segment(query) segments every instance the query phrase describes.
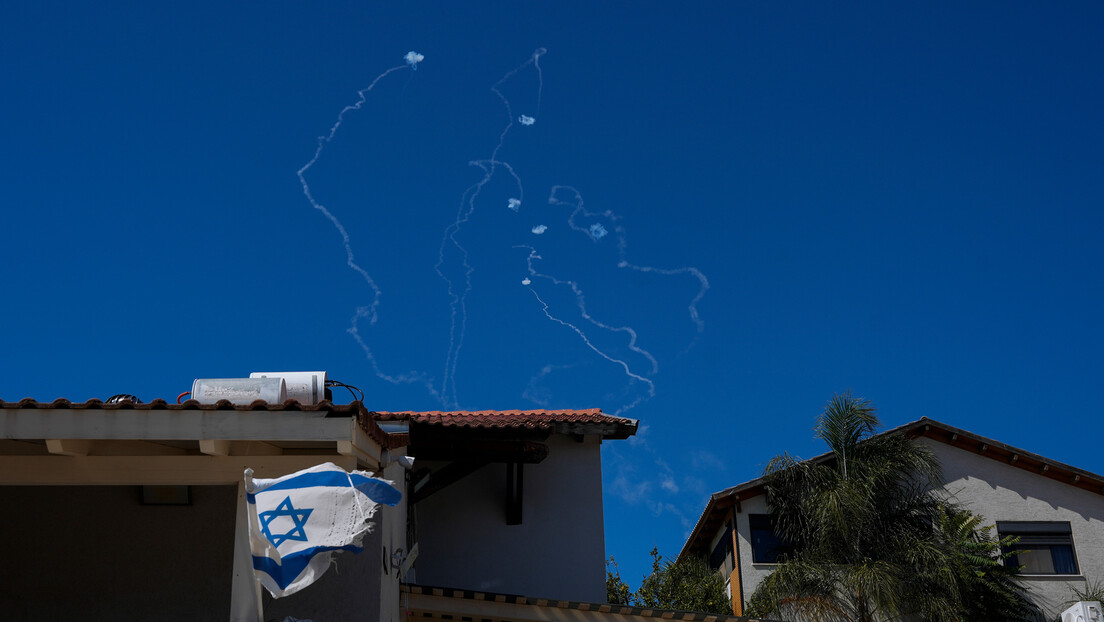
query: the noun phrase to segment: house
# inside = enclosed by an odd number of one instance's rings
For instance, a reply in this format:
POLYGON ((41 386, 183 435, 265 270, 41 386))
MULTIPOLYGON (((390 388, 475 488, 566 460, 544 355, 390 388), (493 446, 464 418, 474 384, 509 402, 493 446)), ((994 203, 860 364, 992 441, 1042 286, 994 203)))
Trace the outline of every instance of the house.
MULTIPOLYGON (((1052 616, 1063 609, 1063 604, 1072 599, 1071 588, 1084 589, 1087 582, 1104 580, 1104 476, 1094 474, 925 417, 881 434, 904 434, 927 446, 941 462, 945 483, 941 491, 951 500, 986 519, 1001 536, 1019 536, 1017 564, 1023 565, 1023 583, 1035 603, 1052 616)), ((735 615, 741 615, 757 585, 774 569, 778 540, 770 527, 763 485, 763 476, 713 494, 679 556, 705 556, 728 580, 735 615)), ((831 459, 830 453, 812 460, 831 459)))
MULTIPOLYGON (((255 617, 261 596, 253 574, 245 517, 244 469, 252 468, 257 477, 277 477, 329 461, 348 470, 359 467, 402 482, 405 470, 392 456, 402 456, 406 436, 384 433, 358 401, 343 406, 324 401, 309 405, 296 402, 235 404, 225 400, 207 405, 191 399, 177 405, 159 399, 148 403, 57 400, 46 404, 27 399, 17 402, 0 402, 0 508, 4 508, 5 577, 0 596, 0 609, 7 620, 149 619, 193 621, 228 616, 233 620, 255 617)), ((264 594, 264 615, 279 618, 309 610, 320 619, 400 620, 399 578, 383 572, 378 554, 342 555, 338 572, 328 572, 315 587, 277 601, 264 594)), ((372 551, 407 548, 405 506, 376 513, 377 527, 363 545, 372 551)))
POLYGON ((401 588, 401 598, 410 622, 647 622, 678 620, 682 622, 740 622, 748 619, 714 614, 661 610, 606 603, 600 446, 603 441, 625 439, 636 432, 638 422, 589 410, 561 411, 516 411, 373 413, 373 418, 386 430, 401 430, 410 435, 406 449, 414 459, 407 486, 411 532, 416 534, 419 555, 401 588))
POLYGON ((636 432, 637 421, 607 415, 598 410, 564 410, 560 411, 490 411, 470 412, 372 413, 373 418, 386 428, 397 424, 407 426, 410 440, 407 453, 415 459, 408 489, 410 520, 420 550, 412 580, 424 585, 466 590, 532 595, 562 600, 605 602, 605 557, 600 445, 604 440, 626 439, 636 432))
POLYGON ((523 620, 608 615, 627 621, 651 617, 655 612, 605 605, 605 559, 600 450, 602 441, 627 438, 636 432, 637 422, 593 410, 376 413, 356 401, 344 405, 321 399, 312 403, 252 401, 248 403, 184 401, 0 401, 0 505, 4 510, 6 580, 0 602, 5 619, 129 619, 198 620, 227 615, 233 620, 299 618, 404 621, 412 614, 447 619, 446 609, 462 611, 528 604, 523 620), (244 469, 251 468, 258 478, 277 477, 325 462, 375 472, 404 491, 404 502, 378 511, 363 553, 338 555, 336 567, 307 589, 279 600, 262 593, 253 577, 245 515, 244 469))

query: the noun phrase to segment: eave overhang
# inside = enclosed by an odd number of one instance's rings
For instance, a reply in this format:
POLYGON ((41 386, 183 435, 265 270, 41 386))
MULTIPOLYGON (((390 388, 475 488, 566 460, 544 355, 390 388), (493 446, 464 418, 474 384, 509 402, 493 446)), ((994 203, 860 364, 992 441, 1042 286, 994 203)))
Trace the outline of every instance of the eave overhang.
POLYGON ((190 400, 182 404, 168 404, 163 400, 147 403, 104 404, 96 400, 75 404, 62 399, 47 404, 25 399, 16 403, 0 402, 0 485, 174 484, 233 484, 241 480, 245 468, 252 468, 257 477, 275 477, 328 461, 347 469, 362 468, 377 471, 406 435, 392 438, 377 427, 358 401, 348 405, 319 404, 305 407, 292 400, 281 404, 203 404, 190 400))

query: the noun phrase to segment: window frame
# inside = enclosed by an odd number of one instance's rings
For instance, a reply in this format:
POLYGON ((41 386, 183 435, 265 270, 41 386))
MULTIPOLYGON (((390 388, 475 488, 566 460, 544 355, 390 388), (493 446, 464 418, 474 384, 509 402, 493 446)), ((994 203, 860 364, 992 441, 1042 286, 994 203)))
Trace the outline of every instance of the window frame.
POLYGON ((1003 549, 1005 554, 1013 554, 1005 559, 1005 564, 1020 566, 1018 555, 1015 555, 1016 551, 1049 551, 1051 555, 1051 566, 1055 568, 1054 572, 1022 571, 1022 576, 1057 577, 1070 577, 1081 576, 1081 572, 1070 521, 996 521, 997 535, 1002 539, 1006 537, 1017 537, 1020 541, 1003 549), (1054 546, 1061 547, 1068 547, 1073 572, 1062 572, 1058 571, 1059 561, 1054 556, 1054 546))

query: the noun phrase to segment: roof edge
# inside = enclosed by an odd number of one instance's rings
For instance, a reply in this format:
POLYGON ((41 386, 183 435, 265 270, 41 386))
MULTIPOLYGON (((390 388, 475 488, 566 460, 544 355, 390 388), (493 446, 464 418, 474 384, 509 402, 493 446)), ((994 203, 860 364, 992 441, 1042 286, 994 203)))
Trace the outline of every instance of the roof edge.
MULTIPOLYGON (((1087 491, 1104 496, 1104 476, 1087 471, 950 425, 925 416, 920 419, 900 425, 878 433, 870 438, 899 434, 906 434, 914 438, 925 437, 965 451, 975 451, 983 456, 1087 491)), ((679 554, 678 560, 709 546, 702 543, 707 535, 703 533, 706 524, 715 524, 719 519, 714 515, 722 510, 726 511, 741 500, 751 498, 762 494, 766 476, 761 476, 711 494, 706 506, 679 554)), ((809 462, 818 462, 832 459, 834 452, 828 452, 805 460, 809 462)), ((709 533, 708 537, 711 542, 713 534, 709 533)))

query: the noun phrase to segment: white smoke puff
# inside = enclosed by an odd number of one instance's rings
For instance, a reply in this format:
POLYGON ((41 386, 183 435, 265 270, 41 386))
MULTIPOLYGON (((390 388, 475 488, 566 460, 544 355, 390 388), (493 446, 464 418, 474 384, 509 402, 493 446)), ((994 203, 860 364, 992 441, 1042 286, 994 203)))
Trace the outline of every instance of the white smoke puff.
POLYGON ((424 55, 421 54, 414 51, 410 51, 403 57, 407 64, 411 66, 415 71, 418 63, 424 61, 424 55))
POLYGON ((542 224, 532 228, 532 233, 538 235, 543 234, 548 228, 547 226, 542 224))
POLYGON ((528 278, 526 278, 521 281, 522 284, 527 286, 531 284, 531 280, 528 278))
POLYGON ((520 200, 516 198, 509 198, 507 207, 514 211, 518 211, 521 204, 520 200))
POLYGON ((522 125, 529 126, 533 125, 535 122, 535 118, 530 116, 525 115, 521 115, 518 120, 522 125))
POLYGON ((593 239, 596 241, 607 235, 608 231, 599 223, 593 223, 589 228, 589 232, 593 239))

